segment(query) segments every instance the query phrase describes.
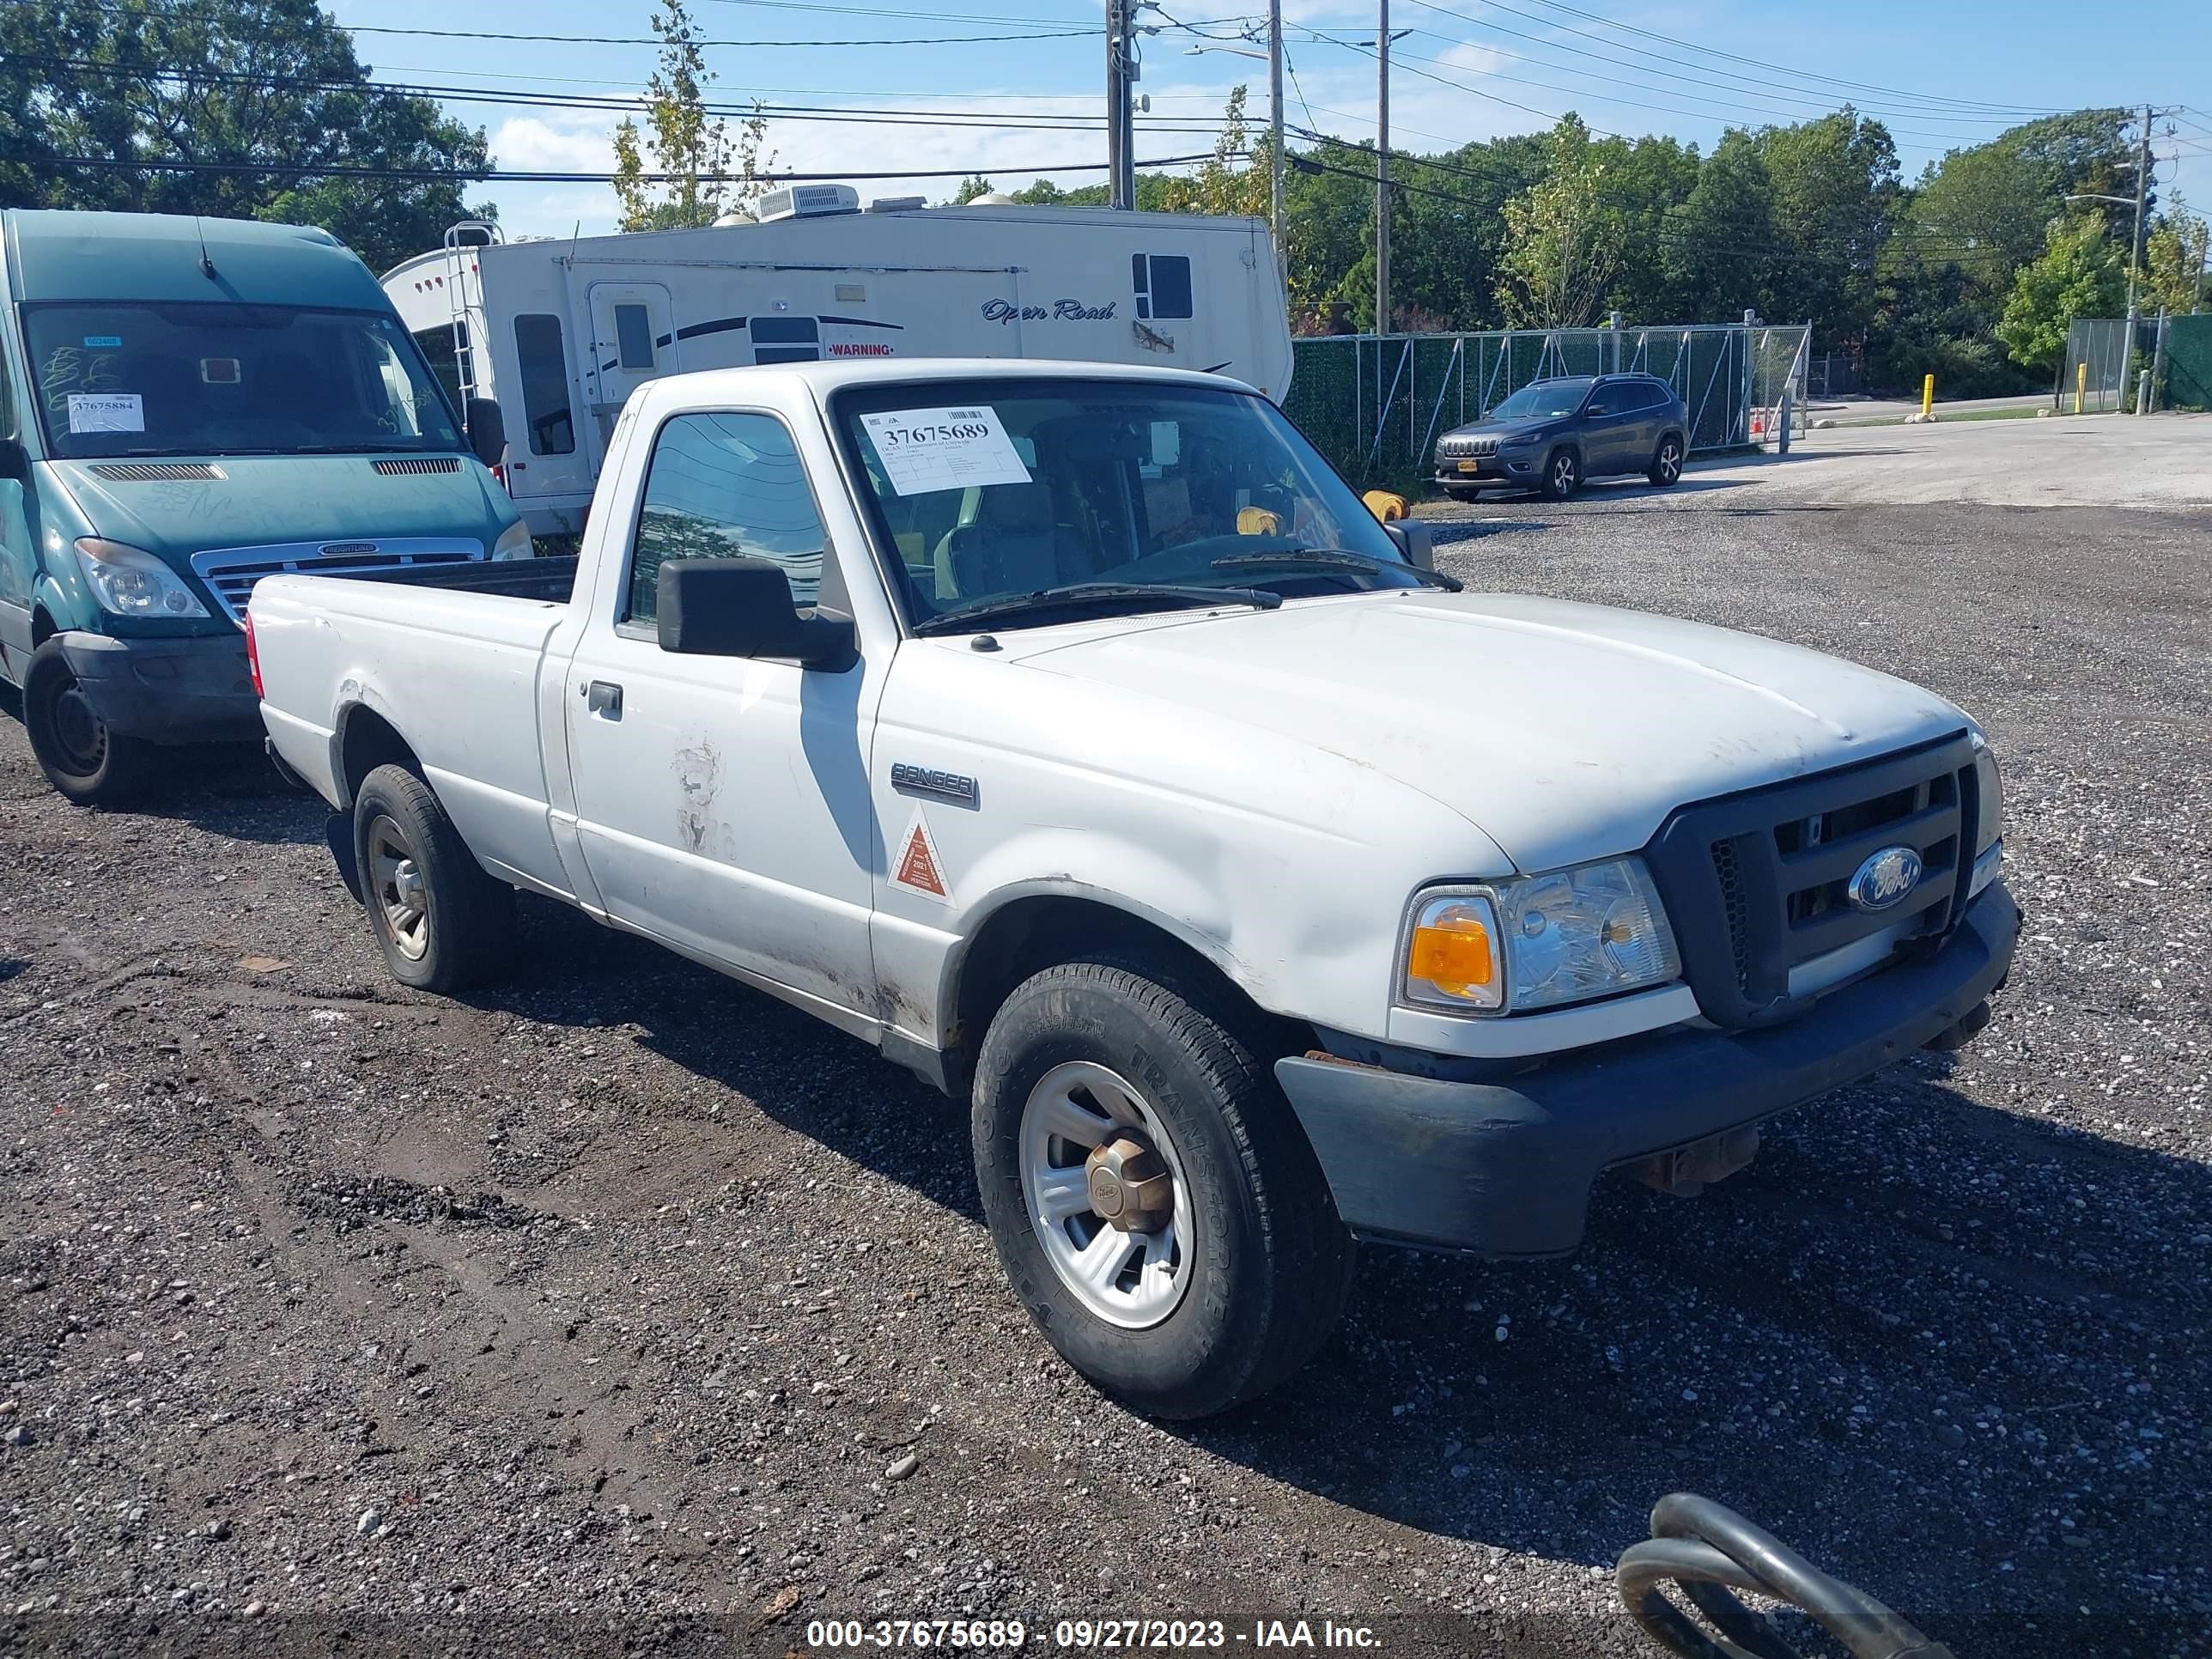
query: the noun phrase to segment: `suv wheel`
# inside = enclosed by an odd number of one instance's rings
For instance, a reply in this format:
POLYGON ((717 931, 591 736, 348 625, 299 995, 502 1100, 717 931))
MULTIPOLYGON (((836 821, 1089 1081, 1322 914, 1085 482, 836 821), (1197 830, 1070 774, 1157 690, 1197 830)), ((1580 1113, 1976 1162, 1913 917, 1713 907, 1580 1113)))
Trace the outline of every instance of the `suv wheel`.
POLYGON ((1650 481, 1653 485, 1662 488, 1673 485, 1680 477, 1682 459, 1681 441, 1671 433, 1662 439, 1647 473, 1650 481))
POLYGON ((1347 1292, 1356 1253, 1312 1152, 1275 1085, 1265 1054, 1235 1034, 1237 1022, 1160 963, 1091 959, 1051 967, 1019 985, 992 1020, 979 1053, 973 1099, 973 1150, 986 1216, 996 1249, 1019 1300, 1062 1358, 1103 1390, 1138 1410, 1167 1419, 1200 1418, 1259 1396, 1301 1367, 1334 1329, 1347 1292))
POLYGON ((1547 461, 1540 491, 1546 499, 1557 501, 1566 500, 1573 495, 1581 481, 1578 459, 1572 450, 1562 448, 1553 453, 1547 461))

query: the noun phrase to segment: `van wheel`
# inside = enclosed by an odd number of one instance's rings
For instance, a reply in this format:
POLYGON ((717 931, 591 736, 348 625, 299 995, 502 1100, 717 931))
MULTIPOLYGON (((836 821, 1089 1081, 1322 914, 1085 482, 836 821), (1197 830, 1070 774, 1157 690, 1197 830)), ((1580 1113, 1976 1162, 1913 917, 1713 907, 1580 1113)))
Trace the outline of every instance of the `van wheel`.
POLYGON ((154 746, 138 738, 115 732, 100 718, 64 656, 59 641, 49 639, 33 655, 25 674, 23 691, 24 721, 33 754, 53 787, 68 799, 84 805, 116 806, 137 797, 159 775, 161 768, 154 746))
POLYGON ((418 776, 395 764, 370 771, 357 793, 353 817, 354 852, 373 931, 393 978, 413 988, 447 994, 495 975, 509 957, 514 927, 513 889, 488 874, 471 853, 434 793, 418 776))
POLYGON ((1673 485, 1680 477, 1682 460, 1681 441, 1672 434, 1662 439, 1647 473, 1649 480, 1654 486, 1664 488, 1673 485))
POLYGON ((1580 482, 1579 464, 1574 451, 1563 448, 1554 452, 1547 458, 1540 486, 1540 493, 1547 501, 1564 501, 1574 494, 1580 482))
POLYGON ((1267 1060, 1194 991, 1159 964, 1097 959, 1053 966, 1018 986, 992 1021, 978 1056, 972 1119, 973 1148, 985 1212, 997 1251, 1019 1300, 1060 1355, 1103 1391, 1138 1410, 1168 1419, 1202 1418, 1261 1395, 1303 1365, 1334 1329, 1347 1293, 1356 1255, 1314 1155, 1276 1088, 1267 1060))

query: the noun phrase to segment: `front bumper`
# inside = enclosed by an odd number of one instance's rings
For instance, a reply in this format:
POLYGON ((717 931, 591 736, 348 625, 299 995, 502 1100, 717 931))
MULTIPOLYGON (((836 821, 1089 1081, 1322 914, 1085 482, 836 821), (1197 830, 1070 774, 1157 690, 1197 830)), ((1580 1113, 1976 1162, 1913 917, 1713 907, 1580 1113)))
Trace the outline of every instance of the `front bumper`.
POLYGON ((1557 1255, 1581 1244, 1589 1188, 1601 1170, 1734 1129, 1866 1077, 1933 1040, 1969 1016, 2008 976, 2021 915, 2001 881, 1979 895, 1940 951, 1828 994, 1802 1019, 1756 1030, 1675 1030, 1605 1045, 1497 1083, 1452 1082, 1328 1059, 1285 1058, 1275 1073, 1321 1163, 1341 1218, 1360 1237, 1495 1256, 1557 1255))
POLYGON ((1432 481, 1439 486, 1502 488, 1520 485, 1534 486, 1539 481, 1540 453, 1534 449, 1528 453, 1499 453, 1474 458, 1438 458, 1432 481), (1460 470, 1461 459, 1474 459, 1478 469, 1474 473, 1460 470))
POLYGON ((241 635, 119 639, 77 630, 59 635, 64 658, 97 714, 112 731, 161 744, 256 739, 264 733, 241 635))

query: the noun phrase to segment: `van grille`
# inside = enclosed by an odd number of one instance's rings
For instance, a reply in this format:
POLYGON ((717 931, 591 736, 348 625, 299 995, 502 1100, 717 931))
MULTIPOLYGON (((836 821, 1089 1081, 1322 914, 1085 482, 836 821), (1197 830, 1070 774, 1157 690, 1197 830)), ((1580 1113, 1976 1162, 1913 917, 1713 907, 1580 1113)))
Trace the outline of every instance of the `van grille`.
POLYGON ((207 463, 153 463, 113 462, 92 464, 88 470, 100 479, 116 482, 154 482, 223 481, 228 476, 218 467, 207 463))
POLYGON ((1966 828, 1976 821, 1978 783, 1970 739, 1964 733, 1900 755, 1677 810, 1645 850, 1683 952, 1685 971, 1708 1019, 1738 1029, 1788 1018, 1810 1005, 1814 994, 1790 996, 1791 971, 1887 932, 1899 946, 1942 937, 1954 926, 1964 906, 1972 858, 1960 855, 1966 828), (1847 896, 1851 878, 1868 857, 1891 846, 1908 846, 1921 856, 1923 873, 1901 901, 1883 910, 1861 911, 1847 896))
POLYGON ((460 470, 460 462, 453 457, 427 457, 414 459, 380 459, 373 462, 374 471, 384 476, 456 473, 460 470))
POLYGON ((264 576, 283 574, 343 576, 387 571, 410 566, 442 566, 483 557, 483 544, 447 538, 397 538, 375 542, 358 541, 298 544, 211 550, 194 555, 191 562, 233 622, 242 617, 254 586, 264 576))

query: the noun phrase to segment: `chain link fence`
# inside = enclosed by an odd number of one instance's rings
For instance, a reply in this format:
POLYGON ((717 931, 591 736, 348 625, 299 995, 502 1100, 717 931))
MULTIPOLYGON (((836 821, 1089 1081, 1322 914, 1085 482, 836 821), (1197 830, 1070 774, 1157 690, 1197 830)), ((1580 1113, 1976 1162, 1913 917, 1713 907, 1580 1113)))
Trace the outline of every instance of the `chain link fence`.
POLYGON ((1361 482, 1426 470, 1435 440, 1444 431, 1481 417, 1510 394, 1537 379, 1628 372, 1653 374, 1674 385, 1689 410, 1691 453, 1744 446, 1773 438, 1785 387, 1793 386, 1800 431, 1805 399, 1807 325, 1696 325, 1670 327, 1507 331, 1414 336, 1343 336, 1297 340, 1292 384, 1283 405, 1304 432, 1347 477, 1361 482))
POLYGON ((2125 319, 2076 319, 2069 325, 2066 362, 2058 389, 2059 406, 2067 413, 2112 412, 2122 409, 2129 396, 2126 384, 2129 354, 2125 319))

